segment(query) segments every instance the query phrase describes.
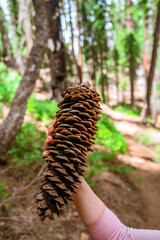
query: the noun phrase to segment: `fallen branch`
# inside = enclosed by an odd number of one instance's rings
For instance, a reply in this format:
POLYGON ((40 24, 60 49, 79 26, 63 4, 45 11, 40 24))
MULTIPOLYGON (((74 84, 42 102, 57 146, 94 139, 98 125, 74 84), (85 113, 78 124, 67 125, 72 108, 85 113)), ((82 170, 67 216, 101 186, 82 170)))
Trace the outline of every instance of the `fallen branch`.
POLYGON ((31 186, 38 180, 39 180, 40 177, 44 169, 45 165, 43 165, 36 177, 28 184, 26 186, 22 187, 17 190, 15 190, 11 196, 5 199, 0 203, 0 207, 6 204, 7 202, 15 200, 16 198, 20 198, 22 196, 18 196, 19 194, 23 192, 31 186))

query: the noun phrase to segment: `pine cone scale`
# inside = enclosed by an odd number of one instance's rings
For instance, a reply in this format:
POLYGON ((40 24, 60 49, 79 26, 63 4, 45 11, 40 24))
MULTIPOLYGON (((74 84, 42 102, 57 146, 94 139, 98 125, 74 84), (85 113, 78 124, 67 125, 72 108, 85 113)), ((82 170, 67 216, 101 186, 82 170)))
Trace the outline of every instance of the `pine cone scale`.
POLYGON ((93 143, 90 139, 95 139, 94 136, 97 130, 96 122, 101 118, 97 115, 101 113, 101 111, 99 102, 100 100, 99 94, 90 88, 89 84, 82 84, 68 89, 62 93, 63 99, 58 105, 60 109, 56 115, 56 122, 54 125, 54 130, 52 134, 53 139, 47 148, 50 152, 49 156, 43 158, 47 164, 46 168, 43 173, 44 177, 41 183, 41 190, 36 194, 35 201, 37 205, 37 213, 43 221, 46 217, 53 220, 62 213, 63 209, 68 202, 68 201, 72 200, 72 192, 76 192, 77 187, 78 189, 79 176, 84 174, 86 167, 86 156, 88 151, 93 151, 92 147, 93 143))

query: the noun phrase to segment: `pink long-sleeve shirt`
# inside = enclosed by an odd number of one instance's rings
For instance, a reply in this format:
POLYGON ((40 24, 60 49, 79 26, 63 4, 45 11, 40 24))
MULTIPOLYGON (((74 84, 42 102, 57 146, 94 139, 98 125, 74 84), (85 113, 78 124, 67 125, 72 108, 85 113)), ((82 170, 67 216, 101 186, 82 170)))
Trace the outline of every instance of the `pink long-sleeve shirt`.
POLYGON ((102 216, 96 223, 89 227, 88 228, 88 229, 95 240, 160 240, 160 231, 156 230, 146 230, 130 228, 121 223, 117 216, 107 208, 106 207, 105 211, 102 216))

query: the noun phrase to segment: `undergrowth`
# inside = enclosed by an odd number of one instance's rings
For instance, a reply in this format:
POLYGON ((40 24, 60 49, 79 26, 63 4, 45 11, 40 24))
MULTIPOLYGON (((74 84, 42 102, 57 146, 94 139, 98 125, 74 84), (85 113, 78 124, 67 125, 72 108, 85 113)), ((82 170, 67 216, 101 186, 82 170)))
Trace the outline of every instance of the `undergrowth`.
POLYGON ((113 155, 116 155, 120 153, 125 153, 127 150, 127 148, 124 136, 116 129, 114 125, 105 114, 102 114, 101 116, 101 120, 97 123, 98 129, 98 131, 96 135, 96 139, 95 142, 96 144, 105 146, 108 152, 113 155))
POLYGON ((27 112, 28 112, 32 113, 34 118, 41 121, 44 125, 48 126, 50 123, 49 119, 52 118, 54 118, 59 108, 58 107, 58 102, 52 102, 49 100, 42 101, 38 100, 34 97, 31 97, 29 100, 27 108, 27 112))
MULTIPOLYGON (((14 96, 19 85, 20 81, 22 77, 20 74, 15 71, 8 71, 6 65, 2 62, 0 62, 0 100, 1 102, 9 105, 9 104, 14 96)), ((1 109, 2 105, 2 103, 0 107, 1 109)))
POLYGON ((14 141, 13 142, 11 149, 7 152, 10 154, 11 154, 11 161, 12 161, 23 167, 30 164, 34 162, 38 162, 42 163, 43 162, 42 155, 42 147, 44 144, 46 138, 46 134, 43 132, 39 131, 33 123, 29 122, 27 123, 25 123, 21 128, 14 141))
POLYGON ((136 117, 140 117, 141 109, 141 107, 137 106, 134 105, 132 109, 130 106, 130 105, 124 102, 123 102, 121 103, 120 104, 120 105, 113 107, 114 110, 126 113, 129 115, 136 117))
POLYGON ((105 114, 101 114, 101 120, 97 123, 98 129, 95 142, 96 144, 105 146, 106 150, 105 152, 101 150, 97 150, 92 153, 88 154, 87 159, 88 157, 89 165, 89 169, 87 173, 85 176, 86 179, 92 187, 94 185, 94 181, 90 181, 89 179, 96 173, 100 173, 102 171, 107 171, 107 170, 115 172, 121 174, 128 174, 132 169, 133 168, 129 166, 125 166, 121 165, 115 166, 112 164, 113 160, 116 156, 116 155, 125 153, 127 151, 127 147, 124 136, 116 129, 114 125, 105 114))

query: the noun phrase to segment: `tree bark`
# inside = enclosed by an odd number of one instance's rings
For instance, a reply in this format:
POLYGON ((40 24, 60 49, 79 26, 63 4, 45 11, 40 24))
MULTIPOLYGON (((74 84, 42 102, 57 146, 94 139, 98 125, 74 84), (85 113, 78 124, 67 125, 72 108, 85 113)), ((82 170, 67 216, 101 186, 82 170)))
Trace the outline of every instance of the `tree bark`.
POLYGON ((79 0, 76 0, 77 10, 77 22, 78 38, 78 56, 77 65, 78 75, 80 83, 82 83, 83 79, 82 81, 82 64, 83 66, 82 61, 82 54, 81 45, 81 41, 80 36, 81 38, 80 22, 79 6, 79 0))
POLYGON ((134 60, 133 59, 131 55, 130 64, 129 70, 130 78, 130 92, 131 96, 130 94, 131 104, 130 103, 131 107, 132 108, 134 104, 134 82, 136 73, 135 72, 134 60))
POLYGON ((126 22, 127 30, 130 30, 132 27, 132 20, 131 13, 129 12, 131 5, 131 0, 126 0, 126 11, 127 9, 126 18, 126 22))
POLYGON ((65 47, 63 42, 61 25, 60 14, 60 10, 58 2, 58 0, 47 0, 46 2, 47 14, 48 18, 49 30, 48 49, 48 54, 50 62, 51 74, 51 84, 52 94, 51 98, 58 101, 62 98, 60 93, 66 88, 66 79, 65 81, 66 73, 65 52, 65 47))
POLYGON ((69 21, 71 33, 71 37, 72 51, 73 61, 75 65, 76 63, 75 55, 74 46, 74 41, 73 26, 72 22, 71 9, 71 0, 68 0, 69 14, 69 21))
POLYGON ((156 23, 154 34, 154 40, 152 52, 152 56, 150 68, 149 74, 147 78, 147 83, 146 94, 145 101, 141 116, 142 118, 142 122, 145 123, 146 123, 147 119, 150 115, 151 114, 150 107, 150 102, 152 87, 156 62, 157 54, 158 45, 160 32, 160 0, 159 0, 158 5, 158 9, 156 23))
POLYGON ((23 26, 25 37, 25 41, 27 49, 27 54, 28 56, 31 50, 32 44, 33 33, 32 35, 32 27, 31 23, 30 14, 29 5, 30 1, 23 0, 19 0, 19 6, 20 10, 22 17, 21 15, 23 26))
POLYGON ((43 0, 33 0, 36 12, 36 38, 35 40, 27 62, 26 70, 22 79, 20 83, 14 98, 13 98, 9 113, 0 127, 0 155, 4 154, 10 147, 13 140, 17 134, 22 124, 24 117, 28 100, 34 88, 35 81, 38 77, 42 61, 43 55, 43 50, 47 40, 48 34, 47 30, 48 28, 46 16, 45 6, 43 0))
POLYGON ((0 8, 0 27, 1 37, 3 48, 3 55, 4 63, 7 56, 8 58, 8 38, 7 34, 5 30, 5 26, 3 16, 3 11, 1 7, 0 8))
POLYGON ((149 53, 149 43, 148 45, 149 41, 148 36, 149 28, 148 17, 149 19, 148 14, 147 12, 145 18, 145 22, 144 26, 145 24, 144 28, 145 26, 144 31, 144 45, 143 60, 143 64, 146 76, 147 78, 149 71, 149 55, 148 57, 149 53))

